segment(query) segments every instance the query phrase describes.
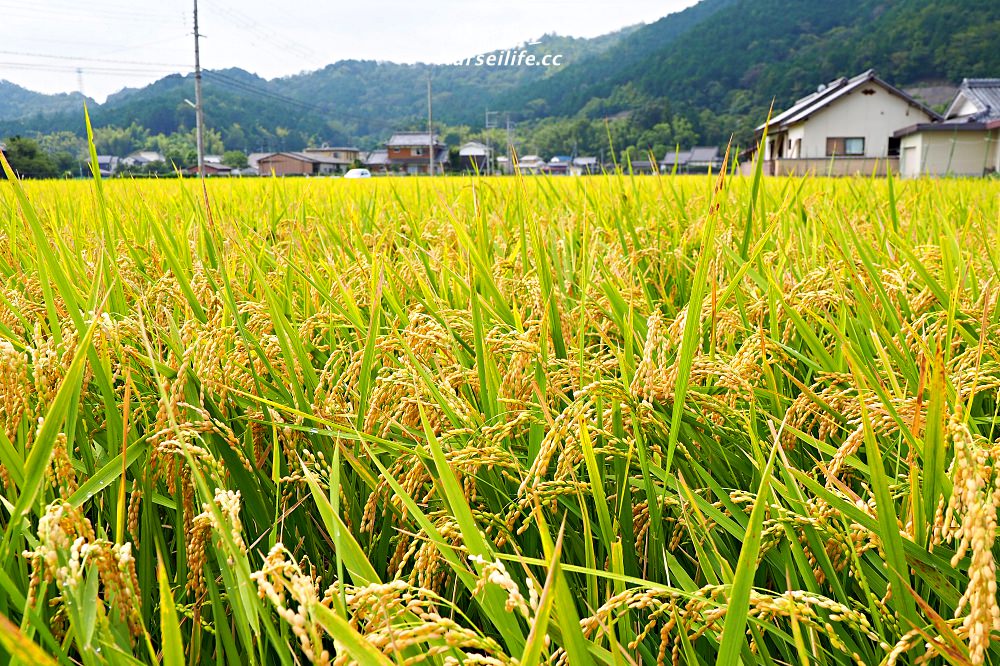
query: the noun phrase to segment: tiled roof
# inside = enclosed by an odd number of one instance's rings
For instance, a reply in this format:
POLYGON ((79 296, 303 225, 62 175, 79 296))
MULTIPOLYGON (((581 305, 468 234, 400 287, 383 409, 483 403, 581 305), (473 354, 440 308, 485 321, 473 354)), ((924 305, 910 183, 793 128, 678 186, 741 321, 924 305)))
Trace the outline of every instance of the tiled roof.
POLYGON ((679 166, 684 166, 691 160, 691 151, 675 151, 668 152, 660 163, 670 168, 671 168, 675 165, 679 166))
MULTIPOLYGON (((430 135, 426 132, 399 132, 394 134, 386 144, 388 147, 403 146, 426 146, 430 144, 431 140, 430 135)), ((440 145, 439 137, 436 135, 433 137, 435 144, 440 145)))
POLYGON ((689 162, 692 163, 711 163, 715 161, 719 158, 719 147, 694 147, 691 151, 689 162))
POLYGON ((979 79, 965 79, 962 84, 946 116, 951 119, 953 111, 957 110, 959 101, 964 98, 970 102, 977 110, 974 120, 982 122, 1000 119, 1000 78, 981 78, 979 79))
POLYGON ((758 133, 767 126, 775 129, 797 123, 806 119, 816 112, 867 83, 876 83, 913 106, 923 111, 932 119, 940 119, 939 115, 909 95, 878 78, 874 70, 870 69, 852 78, 841 77, 819 87, 817 91, 800 99, 791 107, 771 118, 770 122, 757 127, 758 133))

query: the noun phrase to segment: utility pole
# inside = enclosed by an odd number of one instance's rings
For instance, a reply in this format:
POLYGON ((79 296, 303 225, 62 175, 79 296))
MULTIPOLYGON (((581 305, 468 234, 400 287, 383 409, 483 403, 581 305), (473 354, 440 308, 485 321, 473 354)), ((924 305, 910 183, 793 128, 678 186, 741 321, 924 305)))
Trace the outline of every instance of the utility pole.
POLYGON ((200 63, 200 55, 198 11, 198 1, 194 0, 194 9, 193 13, 194 27, 195 86, 196 139, 197 147, 198 171, 200 179, 205 177, 204 168, 205 163, 204 156, 204 130, 202 84, 202 75, 200 63))
POLYGON ((434 162, 434 140, 432 114, 432 97, 431 78, 430 71, 428 71, 427 86, 428 129, 429 141, 429 175, 433 176, 435 167, 434 162))
POLYGON ((490 130, 496 128, 499 111, 491 111, 487 109, 485 120, 485 130, 487 150, 486 175, 491 175, 492 171, 492 138, 490 130))
POLYGON ((508 159, 508 168, 512 168, 514 163, 513 162, 514 157, 513 152, 511 129, 510 112, 505 113, 506 119, 506 140, 507 146, 506 150, 508 159))

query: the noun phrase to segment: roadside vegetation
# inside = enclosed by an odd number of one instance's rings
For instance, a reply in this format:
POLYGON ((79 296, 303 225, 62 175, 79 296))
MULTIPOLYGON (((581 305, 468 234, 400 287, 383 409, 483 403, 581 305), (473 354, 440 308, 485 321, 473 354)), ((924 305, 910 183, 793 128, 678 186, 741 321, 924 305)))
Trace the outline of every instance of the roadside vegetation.
POLYGON ((3 183, 0 196, 0 660, 24 664, 541 664, 997 664, 996 508, 1000 503, 999 183, 759 178, 750 176, 212 181, 151 181, 3 183))

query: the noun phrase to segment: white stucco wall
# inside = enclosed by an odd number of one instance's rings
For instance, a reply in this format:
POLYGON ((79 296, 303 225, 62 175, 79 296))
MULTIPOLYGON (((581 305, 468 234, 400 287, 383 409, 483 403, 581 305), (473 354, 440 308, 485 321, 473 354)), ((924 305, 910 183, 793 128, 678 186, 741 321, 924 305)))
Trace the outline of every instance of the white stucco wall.
POLYGON ((801 123, 789 128, 789 135, 796 130, 801 131, 802 151, 798 157, 809 158, 825 158, 827 137, 865 137, 865 157, 887 157, 889 137, 896 131, 908 126, 932 121, 928 115, 875 83, 863 86, 840 98, 801 123), (862 94, 865 89, 876 91, 870 95, 862 94))
POLYGON ((941 176, 982 176, 985 169, 997 167, 998 151, 997 152, 998 132, 974 131, 948 132, 918 132, 903 138, 901 144, 901 176, 914 177, 922 175, 941 176))
POLYGON ((800 158, 804 156, 802 154, 804 141, 804 126, 801 124, 789 128, 788 133, 788 138, 790 142, 791 149, 785 153, 787 157, 796 158, 800 158))

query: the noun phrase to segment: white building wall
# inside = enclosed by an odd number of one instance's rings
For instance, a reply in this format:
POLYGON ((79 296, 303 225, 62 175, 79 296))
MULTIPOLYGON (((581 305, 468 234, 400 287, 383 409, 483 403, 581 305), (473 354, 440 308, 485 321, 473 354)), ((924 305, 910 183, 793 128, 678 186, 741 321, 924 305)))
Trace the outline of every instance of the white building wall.
POLYGON ((975 131, 944 132, 940 131, 916 132, 903 138, 901 144, 901 174, 906 177, 914 177, 922 175, 939 176, 982 176, 987 169, 996 168, 997 154, 997 132, 975 131))
POLYGON ((791 158, 800 158, 805 157, 805 150, 804 146, 805 140, 805 127, 803 123, 789 128, 788 137, 790 143, 791 149, 784 154, 791 158))
POLYGON ((789 135, 794 130, 801 128, 802 148, 800 158, 817 158, 826 157, 827 137, 865 137, 865 157, 887 157, 889 137, 896 131, 908 126, 933 120, 927 114, 876 84, 872 83, 859 88, 832 103, 801 123, 789 129, 789 135), (874 94, 864 95, 862 90, 875 90, 874 94))
POLYGON ((918 177, 921 173, 921 156, 923 152, 923 133, 915 133, 902 138, 900 149, 900 175, 904 177, 918 177))

